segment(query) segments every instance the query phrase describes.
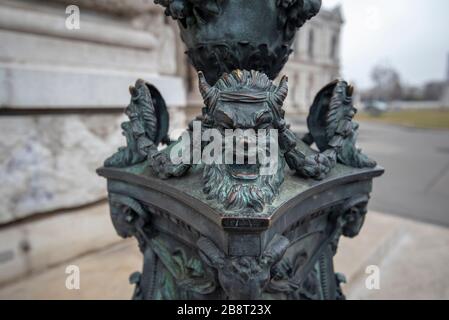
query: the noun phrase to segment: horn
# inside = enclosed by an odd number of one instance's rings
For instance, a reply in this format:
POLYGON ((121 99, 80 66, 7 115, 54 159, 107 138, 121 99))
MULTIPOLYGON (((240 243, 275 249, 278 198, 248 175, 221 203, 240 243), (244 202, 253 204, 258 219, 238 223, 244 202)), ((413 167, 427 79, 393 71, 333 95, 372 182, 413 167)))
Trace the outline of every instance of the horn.
POLYGON ((199 84, 199 89, 202 96, 204 100, 206 100, 211 89, 211 86, 208 84, 206 79, 202 71, 200 71, 198 72, 199 84))
POLYGON ((288 94, 288 78, 287 76, 283 76, 276 91, 276 96, 280 101, 280 107, 282 107, 282 105, 286 98, 288 94))
POLYGON ((132 97, 136 97, 138 94, 138 93, 137 89, 133 86, 129 86, 129 91, 132 97))
POLYGON ((354 92, 354 86, 350 84, 349 83, 346 89, 346 93, 348 97, 352 97, 354 92))

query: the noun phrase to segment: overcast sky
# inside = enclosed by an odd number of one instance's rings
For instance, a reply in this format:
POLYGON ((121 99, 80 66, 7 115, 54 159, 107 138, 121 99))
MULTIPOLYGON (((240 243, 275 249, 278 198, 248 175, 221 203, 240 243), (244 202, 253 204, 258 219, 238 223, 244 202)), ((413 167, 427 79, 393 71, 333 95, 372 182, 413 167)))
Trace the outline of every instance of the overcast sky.
POLYGON ((446 78, 449 52, 449 0, 323 0, 323 7, 332 8, 339 4, 342 4, 345 21, 342 42, 342 58, 343 76, 363 89, 371 85, 370 71, 374 65, 379 64, 389 65, 398 70, 404 82, 410 84, 420 84, 432 80, 442 80, 446 78))

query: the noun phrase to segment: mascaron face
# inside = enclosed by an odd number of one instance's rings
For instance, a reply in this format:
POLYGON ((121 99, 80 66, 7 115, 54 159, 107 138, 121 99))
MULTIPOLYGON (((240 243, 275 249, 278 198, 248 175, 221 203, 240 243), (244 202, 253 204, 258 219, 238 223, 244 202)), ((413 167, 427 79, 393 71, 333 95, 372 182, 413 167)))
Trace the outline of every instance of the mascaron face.
MULTIPOLYGON (((259 129, 265 129, 268 135, 270 129, 273 129, 273 116, 271 110, 266 102, 246 103, 222 101, 218 101, 218 103, 213 114, 213 118, 216 128, 220 130, 223 135, 228 128, 232 130, 239 129, 245 130, 250 129, 255 130, 256 136, 259 129)), ((242 180, 248 182, 254 181, 259 177, 260 165, 259 161, 254 164, 249 164, 247 159, 248 153, 248 138, 244 136, 236 140, 237 144, 242 144, 244 152, 245 164, 237 164, 234 157, 234 163, 226 165, 227 172, 235 179, 242 180)), ((236 149, 233 154, 236 155, 236 149)))

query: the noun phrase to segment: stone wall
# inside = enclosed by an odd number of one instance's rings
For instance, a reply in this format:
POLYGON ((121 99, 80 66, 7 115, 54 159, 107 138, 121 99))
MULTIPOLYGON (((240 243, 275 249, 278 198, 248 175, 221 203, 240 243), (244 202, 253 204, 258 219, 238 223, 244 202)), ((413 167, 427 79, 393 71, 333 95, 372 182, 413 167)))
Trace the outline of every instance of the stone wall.
POLYGON ((161 92, 169 107, 172 129, 184 126, 185 118, 183 110, 186 102, 183 79, 177 75, 177 64, 176 31, 158 7, 147 1, 107 1, 59 0, 47 1, 17 0, 13 1, 5 0, 0 3, 0 109, 0 125, 2 132, 0 139, 0 224, 9 223, 39 213, 85 205, 106 198, 105 181, 96 176, 95 169, 101 165, 104 159, 125 143, 119 126, 123 118, 121 113, 129 101, 128 87, 138 78, 142 78, 154 84, 161 92), (68 30, 65 26, 67 4, 77 4, 80 9, 80 30, 68 30))
POLYGON ((0 223, 6 223, 38 213, 79 206, 97 201, 104 198, 106 185, 103 180, 96 176, 95 171, 110 154, 124 142, 121 135, 120 122, 124 118, 119 114, 93 114, 85 115, 71 114, 69 115, 29 115, 0 117, 0 125, 3 133, 0 143, 1 152, 0 157, 0 174, 2 181, 0 188, 0 223))

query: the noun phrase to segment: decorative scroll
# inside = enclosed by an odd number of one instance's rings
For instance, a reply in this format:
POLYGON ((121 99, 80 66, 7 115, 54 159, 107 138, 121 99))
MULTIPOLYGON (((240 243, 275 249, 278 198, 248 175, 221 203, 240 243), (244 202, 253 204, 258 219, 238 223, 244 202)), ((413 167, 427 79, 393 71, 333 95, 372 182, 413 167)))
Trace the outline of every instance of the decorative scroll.
POLYGON ((165 179, 171 177, 183 176, 191 167, 189 164, 183 164, 175 165, 170 161, 168 152, 169 148, 159 151, 158 148, 159 143, 170 143, 169 139, 167 135, 168 129, 168 115, 164 101, 157 90, 151 85, 146 83, 142 80, 137 80, 134 87, 130 87, 131 101, 125 111, 130 121, 122 123, 123 132, 127 141, 127 146, 119 149, 119 151, 105 161, 105 167, 126 167, 147 161, 149 166, 158 177, 165 179))
POLYGON ((312 105, 308 119, 308 127, 310 131, 307 141, 310 144, 315 142, 321 152, 329 154, 337 158, 338 162, 352 167, 361 168, 372 168, 376 166, 376 162, 365 155, 356 147, 356 143, 358 124, 352 121, 357 111, 353 104, 352 98, 354 89, 346 81, 340 80, 336 80, 323 88, 317 95, 312 105))

